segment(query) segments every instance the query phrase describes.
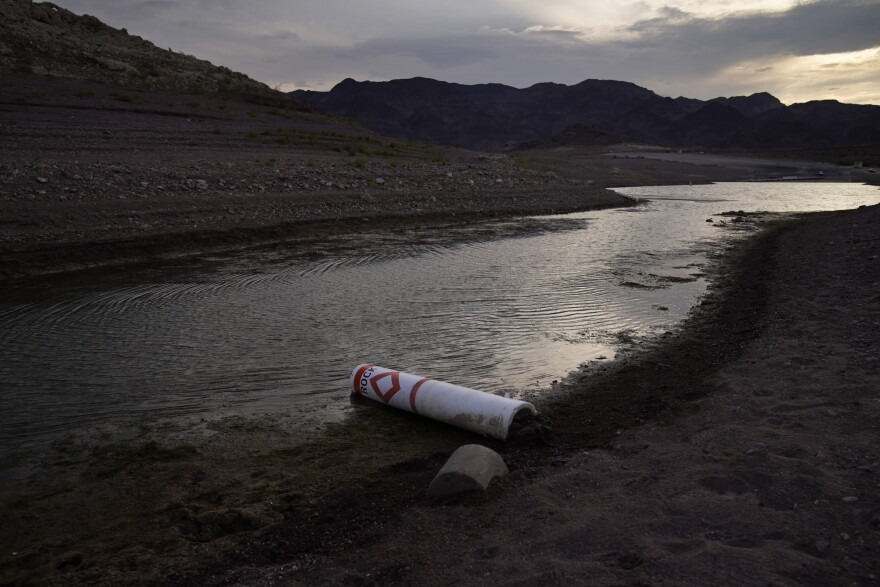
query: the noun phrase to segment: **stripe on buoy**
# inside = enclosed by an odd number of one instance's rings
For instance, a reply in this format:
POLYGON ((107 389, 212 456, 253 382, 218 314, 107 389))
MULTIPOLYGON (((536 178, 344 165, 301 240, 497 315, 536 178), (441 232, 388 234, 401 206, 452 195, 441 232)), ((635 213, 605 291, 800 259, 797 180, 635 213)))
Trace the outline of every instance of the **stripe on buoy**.
POLYGON ((418 411, 416 405, 416 395, 418 391, 422 384, 426 382, 432 380, 429 378, 421 378, 413 387, 411 391, 410 398, 410 405, 412 412, 418 414, 418 411))
POLYGON ((366 370, 373 366, 369 364, 366 364, 361 366, 361 367, 357 372, 353 382, 353 387, 354 393, 358 395, 362 395, 360 389, 360 380, 366 370))

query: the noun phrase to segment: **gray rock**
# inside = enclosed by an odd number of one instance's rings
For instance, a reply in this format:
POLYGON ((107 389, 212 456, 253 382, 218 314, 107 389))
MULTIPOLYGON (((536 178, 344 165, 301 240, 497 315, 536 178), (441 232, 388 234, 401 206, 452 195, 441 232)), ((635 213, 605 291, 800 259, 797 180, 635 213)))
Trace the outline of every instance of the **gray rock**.
POLYGON ((759 442, 750 447, 746 452, 747 455, 760 454, 767 454, 767 448, 766 444, 759 442))
POLYGON ((37 177, 36 180, 37 182, 45 184, 46 183, 48 183, 48 179, 44 177, 37 177))
POLYGON ((428 489, 428 496, 432 499, 440 499, 467 492, 478 491, 484 491, 495 477, 508 475, 508 469, 500 455, 494 451, 481 445, 472 444, 459 447, 447 461, 432 481, 428 489))
POLYGON ((381 185, 385 184, 385 180, 384 179, 380 177, 381 178, 376 178, 375 181, 376 184, 381 185))

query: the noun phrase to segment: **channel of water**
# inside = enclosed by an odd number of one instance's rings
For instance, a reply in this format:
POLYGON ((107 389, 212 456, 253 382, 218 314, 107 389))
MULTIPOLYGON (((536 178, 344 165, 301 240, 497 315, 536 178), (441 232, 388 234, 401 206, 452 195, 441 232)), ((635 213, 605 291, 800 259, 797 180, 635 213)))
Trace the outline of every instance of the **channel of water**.
POLYGON ((729 183, 716 185, 626 188, 619 191, 647 200, 635 207, 544 217, 367 232, 302 245, 289 243, 226 254, 25 280, 3 286, 0 302, 0 479, 35 463, 55 444, 74 437, 91 443, 134 437, 141 426, 169 421, 209 421, 231 416, 256 419, 281 413, 295 423, 340 421, 351 413, 346 382, 349 370, 362 361, 384 365, 496 393, 540 390, 586 361, 611 359, 625 344, 653 337, 676 326, 707 287, 704 271, 710 253, 750 233, 722 211, 787 213, 851 208, 880 202, 878 188, 856 184, 814 183, 729 183))

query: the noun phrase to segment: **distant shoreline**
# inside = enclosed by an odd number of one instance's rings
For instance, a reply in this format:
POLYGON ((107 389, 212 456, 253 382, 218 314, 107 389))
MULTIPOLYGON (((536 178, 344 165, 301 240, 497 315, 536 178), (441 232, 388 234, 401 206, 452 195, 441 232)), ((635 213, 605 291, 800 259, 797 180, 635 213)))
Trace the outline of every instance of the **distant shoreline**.
MULTIPOLYGON (((0 121, 7 134, 0 148, 0 168, 4 197, 0 199, 0 281, 32 275, 246 247, 348 230, 367 219, 388 225, 573 212, 632 203, 603 188, 639 185, 661 185, 750 180, 767 170, 798 171, 806 162, 717 155, 621 152, 592 148, 561 147, 502 154, 485 154, 383 137, 342 119, 262 105, 223 95, 185 95, 159 91, 131 91, 123 96, 116 87, 99 83, 32 76, 16 76, 16 83, 0 87, 0 121)), ((829 176, 843 168, 812 163, 829 176)), ((873 179, 866 171, 849 173, 856 180, 873 179)))

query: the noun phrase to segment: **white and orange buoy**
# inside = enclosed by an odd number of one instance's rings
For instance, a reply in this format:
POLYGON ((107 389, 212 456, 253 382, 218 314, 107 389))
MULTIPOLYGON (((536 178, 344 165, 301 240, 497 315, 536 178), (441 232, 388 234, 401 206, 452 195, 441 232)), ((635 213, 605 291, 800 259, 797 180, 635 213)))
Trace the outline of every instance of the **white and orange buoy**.
POLYGON ((408 373, 368 364, 360 364, 351 372, 350 381, 352 393, 403 410, 467 430, 502 440, 507 438, 511 424, 519 416, 538 414, 536 408, 530 403, 496 395, 408 373))

